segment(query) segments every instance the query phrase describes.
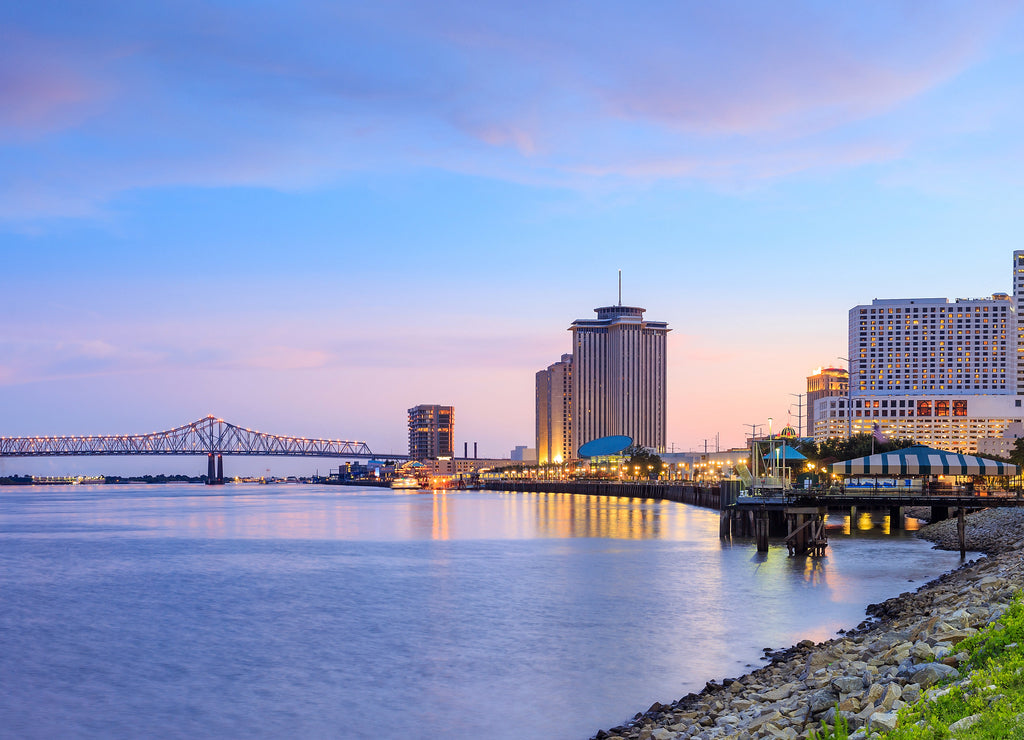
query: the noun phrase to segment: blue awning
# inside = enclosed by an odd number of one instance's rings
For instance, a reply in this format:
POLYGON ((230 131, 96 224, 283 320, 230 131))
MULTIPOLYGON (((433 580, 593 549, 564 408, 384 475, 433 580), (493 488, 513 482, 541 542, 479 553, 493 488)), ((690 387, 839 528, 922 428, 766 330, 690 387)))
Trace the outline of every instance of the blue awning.
POLYGON ((807 458, 794 448, 787 445, 781 448, 777 453, 774 451, 763 456, 765 460, 775 459, 788 462, 791 461, 805 461, 807 458))

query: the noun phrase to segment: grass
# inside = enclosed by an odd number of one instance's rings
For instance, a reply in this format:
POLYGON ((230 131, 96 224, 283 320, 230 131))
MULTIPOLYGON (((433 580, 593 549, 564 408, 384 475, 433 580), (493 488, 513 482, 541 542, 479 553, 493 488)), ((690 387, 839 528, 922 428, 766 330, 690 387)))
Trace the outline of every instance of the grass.
MULTIPOLYGON (((920 701, 900 709, 898 726, 893 731, 877 734, 881 740, 944 740, 951 738, 970 740, 1015 739, 1024 740, 1024 602, 1020 592, 1001 617, 958 645, 956 650, 967 652, 970 658, 959 669, 968 676, 950 682, 947 692, 930 700, 924 695, 920 701), (967 717, 976 717, 975 723, 954 733, 949 726, 967 717)), ((831 728, 823 724, 822 729, 811 734, 812 740, 846 740, 850 733, 844 721, 837 721, 836 727, 831 728)))

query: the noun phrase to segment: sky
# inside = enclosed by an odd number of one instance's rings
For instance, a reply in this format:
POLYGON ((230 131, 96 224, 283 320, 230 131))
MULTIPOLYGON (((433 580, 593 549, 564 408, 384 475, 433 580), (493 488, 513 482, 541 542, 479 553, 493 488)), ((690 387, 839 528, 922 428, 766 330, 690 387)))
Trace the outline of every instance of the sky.
MULTIPOLYGON (((457 449, 477 441, 480 456, 507 456, 514 445, 534 445, 534 374, 571 350, 569 324, 617 301, 617 273, 623 271, 623 301, 670 325, 668 443, 677 450, 742 445, 746 423, 795 422, 807 375, 847 354, 847 310, 878 297, 982 297, 1011 289, 1011 255, 1024 231, 1024 4, 1017 2, 758 3, 464 2, 42 2, 0 5, 0 435, 142 433, 175 427, 211 413, 243 426, 280 434, 366 441, 374 451, 406 450, 406 409, 421 403, 453 404, 457 449)), ((31 469, 8 459, 0 472, 31 469)))

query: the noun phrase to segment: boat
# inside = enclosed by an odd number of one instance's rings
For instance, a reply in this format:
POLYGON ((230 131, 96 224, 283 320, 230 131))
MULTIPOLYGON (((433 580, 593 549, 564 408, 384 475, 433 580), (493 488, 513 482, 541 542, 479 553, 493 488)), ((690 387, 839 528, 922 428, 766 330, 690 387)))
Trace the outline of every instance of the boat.
POLYGON ((391 488, 396 489, 418 489, 421 487, 419 482, 415 477, 409 476, 405 476, 401 477, 395 478, 391 481, 391 488))

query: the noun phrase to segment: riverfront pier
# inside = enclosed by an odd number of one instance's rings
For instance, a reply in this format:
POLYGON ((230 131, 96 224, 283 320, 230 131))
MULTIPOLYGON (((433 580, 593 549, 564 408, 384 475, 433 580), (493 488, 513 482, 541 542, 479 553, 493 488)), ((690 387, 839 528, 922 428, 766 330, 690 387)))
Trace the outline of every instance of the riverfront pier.
POLYGON ((955 494, 835 493, 830 490, 790 489, 770 495, 740 495, 740 481, 723 481, 718 486, 649 482, 572 481, 494 481, 487 484, 490 489, 521 492, 572 493, 586 495, 675 501, 721 511, 720 536, 724 539, 735 537, 754 538, 759 552, 766 552, 772 539, 781 540, 792 554, 824 555, 828 543, 823 522, 829 511, 843 511, 856 518, 858 510, 885 511, 891 518, 891 529, 902 529, 905 507, 930 507, 932 522, 956 517, 961 557, 966 554, 963 520, 966 514, 984 508, 1024 506, 1021 496, 1003 496, 955 494))

